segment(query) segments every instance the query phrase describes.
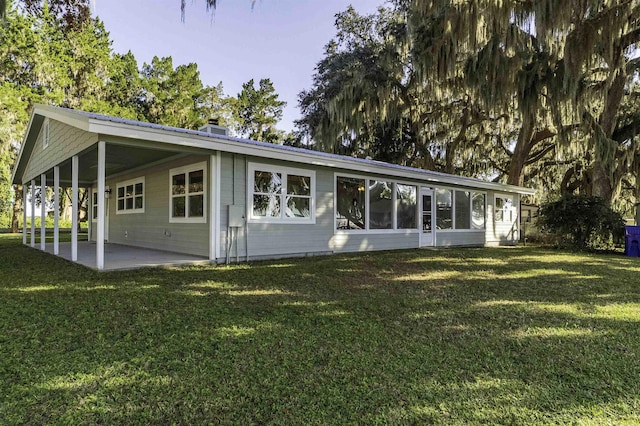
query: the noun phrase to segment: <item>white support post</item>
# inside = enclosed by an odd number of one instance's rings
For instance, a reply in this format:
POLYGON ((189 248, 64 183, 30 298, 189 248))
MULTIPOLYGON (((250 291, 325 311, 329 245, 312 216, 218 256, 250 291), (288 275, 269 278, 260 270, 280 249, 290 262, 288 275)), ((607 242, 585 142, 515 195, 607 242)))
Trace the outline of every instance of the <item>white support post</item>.
POLYGON ((27 202, 28 186, 24 184, 23 185, 23 203, 22 201, 23 209, 23 244, 26 245, 27 243, 27 209, 26 211, 27 202))
POLYGON ((215 184, 212 190, 214 193, 216 213, 215 218, 215 256, 216 260, 221 257, 221 222, 220 218, 221 202, 221 154, 219 150, 216 156, 216 175, 215 184))
POLYGON ((215 217, 217 214, 216 197, 214 192, 216 175, 216 163, 217 155, 210 155, 209 164, 209 177, 210 179, 208 191, 209 195, 209 228, 209 261, 215 261, 216 257, 216 231, 215 217))
POLYGON ((97 183, 97 197, 98 201, 97 208, 97 227, 96 250, 96 266, 98 270, 104 269, 104 247, 105 225, 105 165, 106 147, 104 141, 98 141, 98 160, 97 183))
POLYGON ((41 174, 41 213, 40 242, 40 249, 45 252, 46 246, 46 174, 41 174))
POLYGON ((86 241, 90 243, 91 237, 91 204, 92 192, 91 187, 85 187, 86 198, 87 202, 87 209, 85 217, 87 221, 87 237, 86 241))
POLYGON ((88 227, 87 232, 88 236, 87 237, 87 241, 91 241, 92 231, 93 233, 93 227, 92 223, 94 218, 93 217, 93 187, 89 187, 87 190, 88 195, 87 198, 87 207, 88 205, 87 214, 87 225, 88 227))
POLYGON ((55 166, 54 169, 54 255, 59 255, 59 220, 60 212, 59 213, 60 198, 59 200, 60 195, 59 186, 60 188, 59 179, 59 166, 55 166))
POLYGON ((78 203, 78 172, 79 160, 77 155, 72 157, 72 215, 71 246, 71 260, 77 263, 78 257, 78 233, 77 229, 78 221, 78 212, 79 208, 78 203))
POLYGON ((30 245, 31 247, 35 247, 35 180, 31 180, 31 226, 30 245))

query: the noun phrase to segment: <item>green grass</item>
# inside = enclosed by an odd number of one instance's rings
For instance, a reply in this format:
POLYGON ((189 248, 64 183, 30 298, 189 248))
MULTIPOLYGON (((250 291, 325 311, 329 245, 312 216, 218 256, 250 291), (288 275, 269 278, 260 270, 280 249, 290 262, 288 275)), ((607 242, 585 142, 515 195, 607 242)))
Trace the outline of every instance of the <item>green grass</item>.
POLYGON ((0 424, 201 424, 220 423, 251 424, 470 424, 638 424, 640 418, 640 260, 614 255, 578 254, 532 248, 418 250, 298 259, 233 266, 201 267, 99 274, 20 245, 19 237, 1 235, 0 244, 0 424))

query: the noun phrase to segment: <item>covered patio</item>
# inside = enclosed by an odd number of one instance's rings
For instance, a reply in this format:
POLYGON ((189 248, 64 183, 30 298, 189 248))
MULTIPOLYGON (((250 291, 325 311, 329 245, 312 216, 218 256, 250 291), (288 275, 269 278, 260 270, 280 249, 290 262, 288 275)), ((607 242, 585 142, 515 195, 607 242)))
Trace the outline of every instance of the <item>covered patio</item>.
POLYGON ((117 121, 96 122, 90 114, 80 113, 82 123, 76 123, 79 118, 64 110, 49 108, 50 118, 58 123, 54 128, 43 115, 34 114, 30 125, 35 130, 26 135, 20 155, 30 160, 18 163, 13 176, 22 176, 23 200, 30 200, 31 217, 27 218, 27 208, 23 209, 23 244, 30 246, 97 270, 113 270, 165 265, 169 266, 205 262, 213 258, 213 252, 209 258, 108 243, 106 224, 106 207, 112 190, 105 185, 106 176, 114 176, 192 154, 202 154, 204 149, 149 141, 140 142, 119 133, 122 123, 117 121), (61 188, 71 188, 71 242, 61 243, 59 233, 61 188), (78 240, 79 192, 81 187, 96 197, 85 208, 93 210, 93 217, 88 218, 90 242, 78 240), (46 230, 46 203, 53 206, 53 229, 46 230), (36 204, 37 194, 47 194, 47 187, 53 190, 52 199, 36 204), (44 244, 49 233, 53 234, 53 244, 44 244), (35 227, 36 217, 40 217, 40 230, 35 227), (68 126, 56 132, 61 122, 68 126), (36 245, 36 233, 41 239, 36 245), (29 158, 34 151, 34 158, 29 158))
MULTIPOLYGON (((60 242, 59 244, 57 256, 95 270, 108 271, 129 270, 147 267, 164 267, 207 264, 211 263, 207 258, 185 254, 122 245, 110 243, 104 243, 104 263, 102 268, 96 268, 96 242, 80 241, 77 244, 77 260, 72 260, 72 242, 60 242)), ((46 244, 44 251, 51 254, 55 254, 53 244, 46 244)))

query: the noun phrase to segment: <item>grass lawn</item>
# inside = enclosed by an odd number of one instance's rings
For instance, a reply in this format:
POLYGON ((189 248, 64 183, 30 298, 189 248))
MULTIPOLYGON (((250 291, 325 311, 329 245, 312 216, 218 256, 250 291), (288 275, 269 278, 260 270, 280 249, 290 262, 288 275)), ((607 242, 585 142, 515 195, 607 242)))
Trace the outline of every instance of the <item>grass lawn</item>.
POLYGON ((221 423, 256 424, 422 424, 426 423, 555 424, 636 424, 640 422, 640 260, 613 255, 580 254, 531 248, 416 250, 285 260, 248 265, 145 270, 99 274, 21 245, 20 237, 0 235, 0 424, 198 424, 221 423))

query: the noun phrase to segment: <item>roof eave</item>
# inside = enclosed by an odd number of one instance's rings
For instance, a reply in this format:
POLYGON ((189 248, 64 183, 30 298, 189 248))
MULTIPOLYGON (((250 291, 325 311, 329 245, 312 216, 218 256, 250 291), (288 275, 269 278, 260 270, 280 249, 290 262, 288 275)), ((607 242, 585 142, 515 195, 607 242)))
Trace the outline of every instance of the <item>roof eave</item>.
POLYGON ((345 169, 374 174, 389 175, 447 185, 516 193, 523 195, 532 195, 536 192, 529 188, 481 180, 395 165, 381 162, 335 155, 295 148, 285 149, 280 146, 226 136, 159 126, 150 123, 132 122, 112 117, 38 104, 34 107, 12 178, 15 184, 16 173, 23 159, 23 153, 28 143, 36 143, 27 139, 32 131, 34 116, 39 115, 56 120, 91 133, 135 139, 147 140, 180 146, 251 155, 263 158, 275 158, 318 166, 345 169))
POLYGON ((387 174, 448 185, 462 186, 495 191, 515 192, 524 195, 533 195, 535 191, 528 188, 461 177, 436 173, 424 170, 414 171, 403 169, 399 169, 381 162, 362 163, 357 159, 330 157, 323 157, 314 152, 304 150, 288 152, 274 146, 251 144, 234 140, 235 138, 216 135, 204 135, 181 133, 168 129, 146 128, 130 124, 107 121, 95 118, 90 118, 88 131, 99 134, 136 139, 141 139, 183 146, 242 154, 247 154, 264 158, 277 158, 285 160, 325 167, 347 169, 370 173, 387 174))

